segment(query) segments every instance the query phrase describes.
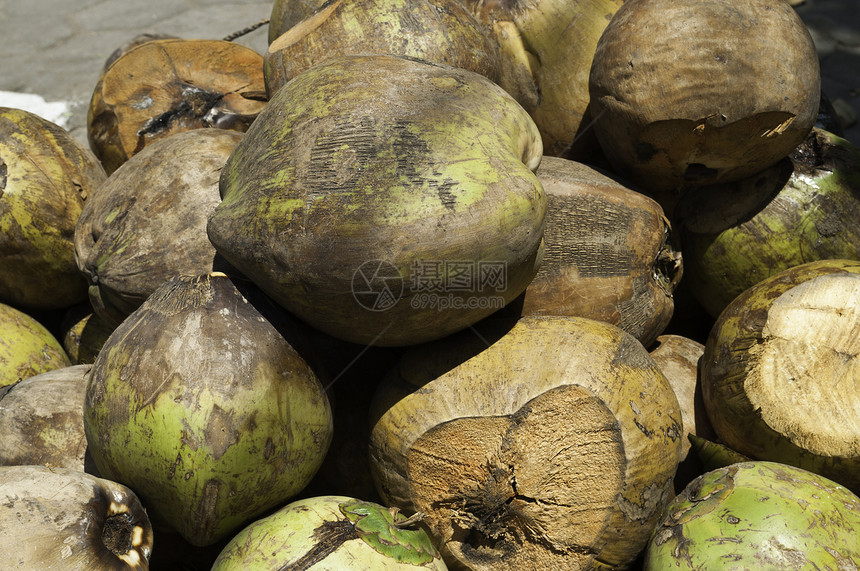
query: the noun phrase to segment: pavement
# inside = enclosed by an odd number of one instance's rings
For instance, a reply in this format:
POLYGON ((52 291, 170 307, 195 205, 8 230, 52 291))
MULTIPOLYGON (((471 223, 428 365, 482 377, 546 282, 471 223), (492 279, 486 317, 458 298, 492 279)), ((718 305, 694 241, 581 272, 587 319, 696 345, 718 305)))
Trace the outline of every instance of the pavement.
MULTIPOLYGON (((82 141, 86 141, 85 123, 87 107, 105 61, 115 49, 141 33, 168 34, 186 38, 221 39, 271 15, 272 1, 225 0, 0 0, 0 106, 23 107, 62 125, 82 141)), ((860 0, 806 0, 795 7, 810 30, 819 53, 823 88, 847 126, 844 136, 856 144, 860 144, 860 27, 860 0)), ((235 40, 264 54, 267 46, 267 26, 235 40)))

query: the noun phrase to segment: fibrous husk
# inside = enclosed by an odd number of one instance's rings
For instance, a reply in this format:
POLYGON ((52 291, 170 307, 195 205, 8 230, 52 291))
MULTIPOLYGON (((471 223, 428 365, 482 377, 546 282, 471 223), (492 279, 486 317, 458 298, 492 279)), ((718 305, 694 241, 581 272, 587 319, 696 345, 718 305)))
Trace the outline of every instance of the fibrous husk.
POLYGON ((521 315, 555 315, 588 317, 613 324, 637 338, 643 345, 648 346, 663 332, 673 313, 673 291, 682 274, 681 254, 669 243, 671 227, 659 204, 618 179, 575 161, 545 156, 536 172, 547 196, 547 210, 544 253, 538 273, 523 293, 521 315))
POLYGON ((372 411, 371 466, 383 502, 411 513, 422 512, 449 566, 471 569, 561 569, 624 568, 636 558, 673 493, 672 481, 680 454, 681 416, 675 393, 641 343, 611 324, 583 318, 530 316, 517 321, 487 320, 468 331, 408 350, 394 373, 380 386, 372 411))
POLYGON ((32 113, 20 109, 0 107, 0 302, 28 309, 64 309, 86 299, 86 281, 75 264, 73 240, 75 227, 86 199, 105 181, 106 174, 94 155, 63 128, 32 113))
POLYGON ((195 129, 155 141, 116 170, 82 211, 75 234, 75 252, 80 270, 89 282, 89 298, 94 312, 110 327, 114 327, 144 302, 153 291, 173 275, 198 275, 216 269, 215 251, 206 234, 206 224, 209 216, 220 202, 219 179, 221 169, 243 136, 240 132, 218 129, 195 129))
POLYGON ((481 26, 458 0, 335 0, 326 4, 271 42, 264 58, 264 74, 269 98, 288 81, 303 71, 330 58, 341 55, 388 54, 411 57, 466 69, 484 75, 494 82, 499 80, 499 62, 498 49, 492 39, 485 35, 481 26))
POLYGON ((266 103, 262 55, 250 48, 224 40, 168 38, 147 41, 125 52, 103 72, 96 85, 89 106, 87 121, 87 134, 90 145, 109 175, 131 157, 153 141, 187 130, 211 127, 244 132, 266 103))
POLYGON ((860 371, 857 357, 860 352, 860 262, 848 260, 823 260, 794 267, 763 280, 734 299, 719 317, 706 344, 701 363, 702 393, 708 416, 720 440, 733 449, 753 459, 781 462, 819 473, 853 490, 860 490, 860 371))

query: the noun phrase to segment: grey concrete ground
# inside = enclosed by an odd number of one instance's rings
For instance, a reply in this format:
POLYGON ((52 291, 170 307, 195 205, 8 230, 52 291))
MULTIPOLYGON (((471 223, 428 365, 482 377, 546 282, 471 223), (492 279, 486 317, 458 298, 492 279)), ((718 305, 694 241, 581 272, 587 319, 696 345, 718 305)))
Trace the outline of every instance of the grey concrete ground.
MULTIPOLYGON (((49 102, 69 102, 65 125, 79 140, 86 141, 85 126, 87 107, 105 61, 114 50, 141 33, 161 33, 187 38, 219 39, 268 17, 271 13, 272 1, 246 0, 0 0, 0 92, 20 92, 39 95, 49 102)), ((263 27, 235 41, 263 53, 267 46, 267 28, 263 27)), ((5 105, 0 93, 0 106, 5 105)))
MULTIPOLYGON (((271 15, 272 2, 256 0, 0 0, 0 92, 16 92, 39 95, 49 102, 68 102, 68 109, 62 118, 66 125, 80 140, 85 140, 84 126, 87 106, 105 59, 119 46, 140 33, 163 33, 189 38, 221 38, 271 15)), ((822 61, 822 80, 826 92, 849 123, 860 114, 860 0, 806 0, 795 8, 807 24, 815 40, 822 61)), ((267 29, 264 27, 236 41, 263 53, 267 44, 267 29)), ((847 138, 860 145, 860 123, 854 122, 846 131, 847 138)), ((0 93, 0 105, 17 106, 6 103, 0 93)))

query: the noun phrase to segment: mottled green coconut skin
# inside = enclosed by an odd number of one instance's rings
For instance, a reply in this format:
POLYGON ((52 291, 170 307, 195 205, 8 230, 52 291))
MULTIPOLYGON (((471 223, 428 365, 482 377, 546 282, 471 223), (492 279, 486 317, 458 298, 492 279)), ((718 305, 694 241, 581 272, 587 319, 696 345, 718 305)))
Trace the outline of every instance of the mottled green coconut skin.
POLYGON ((331 410, 325 392, 309 366, 268 319, 222 273, 193 277, 175 277, 167 282, 121 324, 108 339, 94 363, 84 404, 84 421, 89 450, 101 475, 132 487, 144 501, 155 526, 174 529, 193 545, 205 546, 224 538, 254 517, 286 501, 306 486, 323 460, 332 436, 331 410))
POLYGON ((256 521, 241 531, 225 546, 212 567, 212 571, 244 571, 248 569, 341 569, 407 570, 411 569, 442 570, 447 568, 426 532, 415 524, 406 524, 407 517, 378 504, 342 496, 316 496, 291 503, 269 516, 256 521))
POLYGON ((736 298, 717 319, 709 335, 699 366, 703 397, 708 416, 720 440, 732 449, 753 459, 783 462, 823 475, 850 487, 855 492, 860 489, 860 460, 855 456, 828 456, 815 454, 800 447, 762 422, 755 407, 740 393, 750 366, 750 349, 762 342, 769 309, 773 301, 797 285, 820 276, 843 273, 860 274, 860 261, 848 260, 822 260, 797 266, 765 279, 736 298))
POLYGON ((825 478, 798 468, 772 462, 741 462, 704 474, 692 482, 670 505, 666 515, 649 542, 644 561, 645 571, 662 571, 670 569, 723 569, 838 570, 857 569, 860 562, 860 499, 845 488, 825 478))
POLYGON ((13 384, 19 380, 31 377, 37 374, 71 365, 71 362, 61 344, 48 329, 31 316, 13 307, 0 303, 0 387, 13 384))
POLYGON ((76 268, 73 242, 76 223, 86 199, 107 177, 96 157, 87 148, 61 127, 25 110, 0 107, 0 269, 0 301, 19 307, 39 309, 59 309, 68 307, 86 299, 86 281, 76 268))
POLYGON ((860 149, 846 140, 815 127, 802 145, 789 158, 757 175, 732 184, 692 189, 680 201, 676 210, 676 227, 681 235, 685 264, 685 276, 696 298, 714 318, 740 293, 764 279, 788 268, 821 259, 860 259, 860 149))
POLYGON ((300 72, 329 58, 341 55, 374 54, 395 54, 448 65, 476 72, 498 83, 500 67, 497 44, 481 30, 480 24, 459 0, 336 0, 327 3, 298 26, 273 41, 264 55, 264 75, 266 88, 269 96, 300 72))
POLYGON ((506 266, 505 291, 449 291, 461 304, 480 296, 496 295, 508 302, 522 292, 535 274, 541 253, 546 201, 542 186, 534 174, 542 155, 541 139, 530 116, 507 94, 480 74, 395 56, 343 56, 326 61, 302 73, 277 92, 243 138, 221 172, 222 201, 209 219, 208 234, 217 251, 286 309, 325 332, 350 342, 398 345, 418 343, 462 329, 499 308, 412 309, 413 298, 422 291, 411 284, 413 264, 428 261, 503 262, 506 266), (403 293, 396 305, 386 311, 369 311, 352 294, 353 278, 362 263, 382 260, 392 265, 402 278, 403 293))

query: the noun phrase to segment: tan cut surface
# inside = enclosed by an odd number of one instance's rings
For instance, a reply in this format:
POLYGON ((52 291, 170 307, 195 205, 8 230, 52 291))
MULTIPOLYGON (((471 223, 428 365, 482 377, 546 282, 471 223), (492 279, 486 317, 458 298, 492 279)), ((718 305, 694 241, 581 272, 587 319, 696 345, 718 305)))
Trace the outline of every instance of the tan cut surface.
POLYGON ((756 360, 745 384, 749 400, 760 413, 763 421, 774 430, 788 438, 793 444, 817 454, 839 456, 860 456, 860 361, 856 358, 860 350, 860 309, 860 274, 830 274, 806 281, 784 293, 774 301, 768 313, 761 344, 750 349, 756 360))
POLYGON ((617 495, 621 489, 625 458, 617 421, 607 407, 585 389, 575 386, 565 386, 543 393, 510 416, 457 419, 437 426, 418 438, 410 452, 408 466, 417 506, 442 530, 457 558, 521 569, 549 569, 572 565, 583 569, 594 556, 590 548, 604 532, 617 495), (441 499, 437 490, 445 490, 441 499))

